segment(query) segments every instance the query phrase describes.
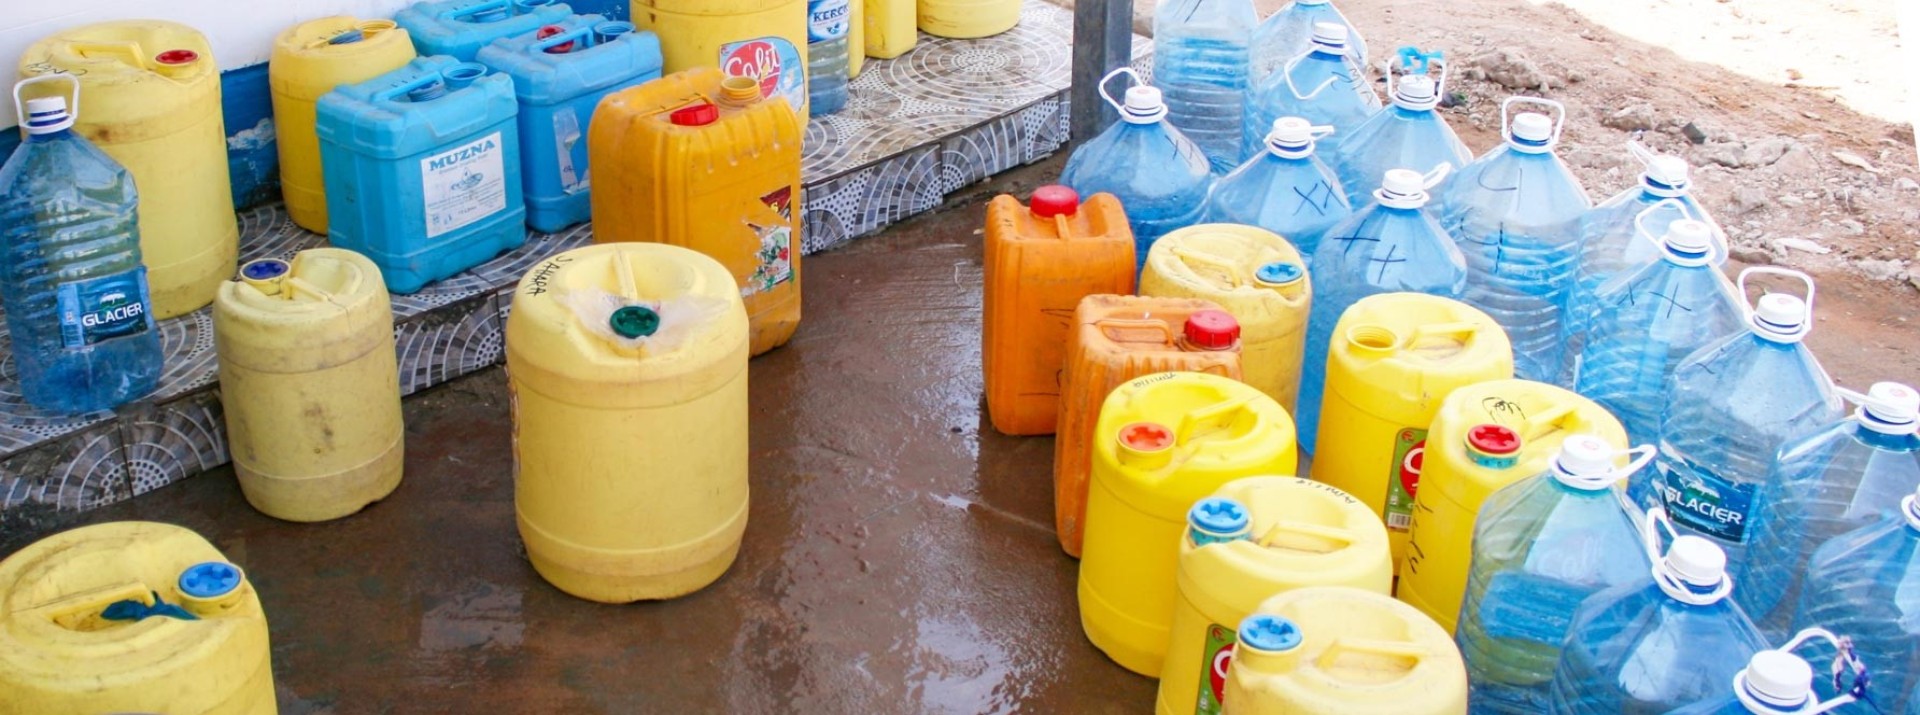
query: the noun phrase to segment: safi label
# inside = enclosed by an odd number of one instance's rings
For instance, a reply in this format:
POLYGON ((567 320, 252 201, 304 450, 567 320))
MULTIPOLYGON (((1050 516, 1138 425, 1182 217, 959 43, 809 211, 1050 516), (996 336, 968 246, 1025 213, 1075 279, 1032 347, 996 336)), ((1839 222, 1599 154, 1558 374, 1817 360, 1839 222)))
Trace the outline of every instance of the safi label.
POLYGON ((719 56, 719 66, 724 75, 754 78, 760 82, 762 98, 783 97, 799 112, 806 111, 807 97, 805 65, 797 48, 785 38, 771 36, 721 45, 719 56))

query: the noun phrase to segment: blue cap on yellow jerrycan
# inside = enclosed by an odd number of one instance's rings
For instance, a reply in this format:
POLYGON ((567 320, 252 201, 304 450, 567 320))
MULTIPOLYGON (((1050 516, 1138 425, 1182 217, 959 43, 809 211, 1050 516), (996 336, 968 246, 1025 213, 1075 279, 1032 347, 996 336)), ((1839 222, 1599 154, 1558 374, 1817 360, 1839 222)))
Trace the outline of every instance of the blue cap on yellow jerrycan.
POLYGON ((1627 436, 1619 421, 1602 407, 1570 391, 1545 383, 1509 379, 1483 382, 1453 390, 1437 413, 1425 438, 1424 465, 1417 485, 1410 538, 1395 595, 1426 613, 1450 632, 1455 628, 1471 562, 1471 543, 1479 508, 1491 493, 1512 483, 1545 472, 1566 438, 1579 434, 1593 435, 1617 451, 1627 449, 1627 436))
POLYGON ((22 77, 64 72, 79 78, 87 104, 73 128, 128 171, 136 184, 142 262, 147 266, 153 316, 158 320, 185 314, 208 305, 220 283, 234 273, 238 249, 238 230, 231 192, 219 73, 206 37, 189 26, 158 20, 128 20, 70 28, 38 41, 22 53, 19 66, 22 77))
POLYGON ((1318 446, 1311 464, 1311 476, 1353 495, 1383 518, 1389 530, 1397 571, 1404 556, 1416 488, 1421 478, 1426 432, 1447 396, 1460 386, 1513 376, 1512 350, 1504 332, 1490 316, 1462 302, 1426 294, 1392 293, 1364 297, 1343 314, 1332 332, 1318 446))
POLYGON ((1234 715, 1464 715, 1467 711, 1467 679, 1461 656, 1444 630, 1414 609, 1378 592, 1340 586, 1322 586, 1291 590, 1266 600, 1240 626, 1241 636, 1225 681, 1223 700, 1234 715))
POLYGON ((541 26, 561 21, 574 14, 570 6, 557 0, 443 0, 416 3, 399 11, 394 18, 398 25, 407 30, 420 55, 447 55, 462 61, 474 61, 480 49, 497 39, 537 31, 541 26))
POLYGON ((1283 237, 1261 228, 1232 224, 1205 224, 1174 230, 1153 243, 1140 278, 1140 295, 1206 299, 1217 303, 1237 320, 1241 326, 1242 380, 1266 393, 1292 414, 1299 384, 1311 293, 1301 255, 1283 237))
POLYGON ((1195 504, 1189 515, 1191 529, 1180 547, 1176 578, 1177 591, 1155 709, 1162 714, 1219 713, 1223 682, 1236 642, 1236 626, 1270 596, 1295 588, 1329 585, 1350 586, 1385 595, 1391 589, 1391 561, 1386 530, 1377 515, 1358 500, 1331 486, 1296 477, 1249 477, 1229 482, 1212 496, 1195 504))
POLYGON ((506 327, 506 352, 513 411, 518 527, 532 564, 544 579, 571 595, 607 603, 676 597, 702 588, 724 574, 736 556, 746 524, 748 501, 747 316, 732 274, 714 260, 689 249, 657 243, 617 243, 568 250, 536 265, 519 283, 506 327))
POLYGON ((1150 677, 1160 674, 1174 602, 1176 565, 1193 504, 1232 480, 1253 475, 1293 473, 1297 458, 1291 419, 1270 397, 1236 380, 1202 373, 1168 372, 1135 379, 1114 390, 1104 402, 1094 434, 1092 479, 1088 494, 1078 594, 1083 626, 1091 642, 1124 667, 1150 677))
POLYGON ((74 529, 42 539, 0 561, 0 713, 272 713, 275 708, 268 625, 256 593, 243 572, 198 534, 177 526, 148 522, 111 522, 74 529))
POLYGON ((326 202, 318 140, 315 133, 316 103, 319 98, 342 84, 353 84, 395 70, 416 57, 408 32, 386 19, 365 20, 342 15, 311 20, 287 29, 277 37, 268 67, 274 115, 274 131, 280 165, 281 188, 289 217, 302 228, 324 235, 327 231, 326 202))

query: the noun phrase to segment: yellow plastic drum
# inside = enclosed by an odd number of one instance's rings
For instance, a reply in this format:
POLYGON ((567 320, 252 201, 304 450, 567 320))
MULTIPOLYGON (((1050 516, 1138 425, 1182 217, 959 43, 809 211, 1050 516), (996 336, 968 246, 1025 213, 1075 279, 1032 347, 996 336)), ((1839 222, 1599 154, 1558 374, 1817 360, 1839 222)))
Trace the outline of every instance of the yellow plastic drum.
MULTIPOLYGON (((632 20, 638 28, 652 31, 662 37, 663 73, 668 75, 699 67, 717 67, 725 76, 744 76, 758 81, 762 98, 783 97, 793 107, 803 127, 808 118, 806 82, 808 13, 806 0, 633 0, 632 20)), ((850 37, 850 53, 855 46, 850 37)))
POLYGON ((1366 297, 1349 308, 1335 326, 1330 347, 1317 451, 1311 463, 1311 476, 1355 496, 1382 517, 1388 527, 1398 573, 1402 564, 1415 496, 1421 479, 1426 432, 1446 396, 1463 385, 1513 376, 1512 348, 1503 330, 1487 314, 1456 300, 1416 293, 1392 293, 1366 297))
MULTIPOLYGON (((856 0, 862 7, 864 31, 864 53, 869 58, 888 59, 900 56, 913 48, 917 42, 917 3, 910 0, 856 0)), ((853 45, 853 49, 859 50, 861 45, 853 45)))
POLYGON ((1352 588, 1331 586, 1299 589, 1280 594, 1261 604, 1255 615, 1242 622, 1224 695, 1232 715, 1466 715, 1467 678, 1462 659, 1446 631, 1414 609, 1379 593, 1352 588))
POLYGON ((390 20, 365 20, 343 15, 311 20, 284 31, 276 40, 269 68, 282 189, 288 214, 296 224, 314 233, 327 234, 327 215, 315 121, 317 99, 340 85, 358 83, 404 66, 416 56, 409 34, 390 20))
POLYGON ((1240 325, 1243 381, 1265 392, 1292 415, 1300 380, 1307 320, 1311 304, 1311 291, 1301 256, 1284 238, 1261 228, 1230 224, 1205 224, 1175 230, 1153 243, 1141 278, 1140 295, 1207 299, 1218 304, 1236 318, 1240 325))
POLYGON ((590 600, 612 603, 675 597, 700 589, 720 577, 735 559, 746 526, 748 502, 748 321, 735 279, 719 262, 691 250, 666 244, 623 243, 597 245, 563 252, 537 265, 519 282, 506 328, 506 354, 513 400, 517 522, 531 561, 541 576, 565 592, 590 600))
POLYGON ((300 252, 291 262, 264 258, 243 266, 240 279, 222 285, 214 303, 215 341, 220 364, 220 391, 237 478, 247 500, 259 511, 280 519, 308 522, 345 517, 390 494, 400 483, 404 459, 402 415, 390 300, 378 268, 366 257, 345 249, 315 248, 300 252))
POLYGON ((1239 624, 1270 596, 1296 588, 1327 585, 1350 586, 1385 595, 1391 590, 1391 562, 1386 531, 1376 514, 1351 496, 1322 483, 1291 477, 1251 477, 1231 482, 1189 510, 1187 535, 1181 543, 1177 574, 1177 592, 1165 662, 1161 671, 1156 710, 1160 715, 1217 715, 1239 624))
POLYGON ((917 28, 933 36, 960 39, 974 39, 998 34, 1013 28, 1019 21, 1021 0, 918 0, 917 28))
POLYGON ((21 55, 20 72, 23 77, 59 72, 77 74, 83 86, 74 129, 130 171, 139 195, 140 245, 148 276, 155 319, 166 319, 208 306, 220 284, 235 272, 239 234, 231 196, 218 70, 205 36, 185 25, 157 20, 129 20, 70 28, 33 44, 21 55))
POLYGON ((166 713, 170 715, 268 715, 277 712, 270 660, 269 628, 256 593, 244 573, 197 533, 176 526, 147 522, 112 522, 70 530, 36 542, 0 562, 0 713, 43 715, 70 713, 166 713))
POLYGON ((1408 550, 1396 596, 1427 614, 1451 632, 1456 623, 1470 567, 1472 536, 1480 506, 1491 493, 1518 480, 1544 473, 1566 437, 1582 433, 1595 435, 1619 451, 1628 447, 1624 428, 1612 414, 1584 397, 1552 385, 1508 378, 1455 389, 1442 405, 1427 435, 1425 467, 1415 505, 1408 550))
POLYGON ((1116 662, 1133 671, 1153 678, 1161 672, 1174 602, 1176 564, 1191 505, 1235 479, 1255 475, 1292 474, 1298 466, 1293 424, 1285 411, 1264 394, 1236 380, 1202 373, 1168 372, 1141 377, 1113 390, 1102 406, 1093 444, 1094 458, 1077 592, 1083 627, 1090 640, 1116 662))

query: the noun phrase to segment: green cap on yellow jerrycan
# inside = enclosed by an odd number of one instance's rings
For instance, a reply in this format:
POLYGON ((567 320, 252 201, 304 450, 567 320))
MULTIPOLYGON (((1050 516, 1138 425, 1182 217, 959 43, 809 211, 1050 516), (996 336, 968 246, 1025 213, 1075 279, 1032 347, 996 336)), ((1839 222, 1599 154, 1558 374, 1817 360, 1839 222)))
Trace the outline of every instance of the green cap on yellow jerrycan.
POLYGON ((1176 564, 1191 505, 1234 479, 1253 475, 1290 474, 1297 468, 1292 419, 1266 394, 1232 379, 1201 373, 1174 372, 1148 375, 1116 388, 1105 401, 1095 430, 1092 478, 1087 501, 1085 542, 1077 590, 1083 625, 1090 640, 1118 663, 1150 678, 1160 674, 1174 602, 1176 564))
POLYGON ((1153 242, 1140 281, 1140 295, 1206 299, 1217 303, 1237 320, 1241 327, 1243 382, 1262 390, 1292 414, 1300 380, 1307 321, 1311 302, 1311 289, 1300 253, 1282 237, 1261 228, 1232 224, 1204 224, 1175 230, 1153 242))
POLYGON ((1420 481, 1426 432, 1444 399, 1458 387, 1484 381, 1513 377, 1513 353, 1506 334, 1490 316, 1462 302, 1437 296, 1404 292, 1373 295, 1356 302, 1341 316, 1331 336, 1316 454, 1310 465, 1313 479, 1333 485, 1361 500, 1387 523, 1397 574, 1403 561, 1416 488, 1420 481))
POLYGON ((593 245, 561 253, 533 267, 518 284, 506 329, 506 351, 514 419, 518 526, 532 563, 541 576, 566 593, 590 600, 613 603, 676 597, 702 588, 724 573, 736 556, 746 524, 748 500, 747 401, 748 317, 732 274, 716 260, 691 250, 658 242, 593 245))
POLYGON ((42 539, 0 561, 0 713, 271 713, 275 706, 267 623, 256 594, 242 572, 198 534, 177 526, 148 522, 111 522, 74 529, 42 539))
POLYGON ((1358 500, 1333 487, 1306 479, 1262 476, 1234 480, 1190 509, 1188 536, 1181 542, 1176 578, 1177 592, 1157 698, 1157 713, 1218 713, 1224 679, 1236 639, 1235 627, 1267 598, 1290 589, 1327 585, 1351 586, 1384 595, 1390 593, 1392 578, 1387 532, 1377 515, 1358 500))
POLYGON ((1415 609, 1379 593, 1347 587, 1327 586, 1292 590, 1267 599, 1240 626, 1240 636, 1225 683, 1224 700, 1234 715, 1466 715, 1467 678, 1462 658, 1446 632, 1415 609))
POLYGON ((1566 438, 1579 434, 1593 435, 1616 450, 1626 450, 1628 437, 1619 421, 1602 407, 1570 391, 1546 383, 1509 379, 1484 382, 1456 389, 1445 400, 1426 435, 1423 470, 1418 485, 1409 545, 1396 593, 1401 600, 1415 606, 1451 632, 1456 624, 1468 577, 1475 520, 1483 502, 1497 489, 1546 471, 1566 438))

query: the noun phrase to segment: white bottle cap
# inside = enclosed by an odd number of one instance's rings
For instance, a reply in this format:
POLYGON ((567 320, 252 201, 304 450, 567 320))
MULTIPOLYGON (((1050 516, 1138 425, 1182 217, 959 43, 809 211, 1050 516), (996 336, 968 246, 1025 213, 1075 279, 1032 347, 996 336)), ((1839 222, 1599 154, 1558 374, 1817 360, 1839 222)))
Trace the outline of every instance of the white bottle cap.
POLYGON ((1712 227, 1705 222, 1693 219, 1678 219, 1671 222, 1662 240, 1664 245, 1676 251, 1691 254, 1706 254, 1712 250, 1712 227))
POLYGON ((1437 88, 1434 80, 1430 75, 1416 74, 1405 76, 1399 79, 1396 87, 1394 100, 1397 105, 1410 109, 1431 109, 1437 102, 1437 88))
POLYGON ((1689 166, 1685 160, 1674 155, 1655 155, 1647 164, 1642 176, 1643 182, 1656 184, 1655 189, 1674 192, 1673 196, 1684 192, 1690 181, 1690 173, 1689 166))
POLYGON ((1519 140, 1536 143, 1543 143, 1548 141, 1552 138, 1553 130, 1553 120, 1544 114, 1529 112, 1516 114, 1511 121, 1510 131, 1514 138, 1519 140))
POLYGON ((1604 440, 1595 435, 1585 434, 1576 434, 1563 439, 1556 462, 1562 470, 1573 476, 1586 476, 1602 474, 1611 471, 1614 467, 1615 450, 1604 440))
POLYGON ((1311 40, 1316 46, 1323 46, 1337 53, 1344 50, 1349 35, 1347 27, 1336 23, 1326 22, 1318 22, 1313 24, 1311 40))
POLYGON ((1752 326, 1756 334, 1766 338, 1798 341, 1806 333, 1802 328, 1808 319, 1806 303, 1799 296, 1783 293, 1770 293, 1760 297, 1754 310, 1752 326))
POLYGON ((1267 142, 1293 145, 1306 144, 1314 141, 1312 123, 1304 118, 1289 116, 1275 119, 1271 126, 1270 132, 1267 137, 1267 142))
POLYGON ((1744 684, 1748 693, 1756 700, 1765 705, 1791 710, 1809 704, 1813 697, 1812 682, 1814 676, 1811 666, 1803 659, 1784 650, 1759 650, 1751 657, 1744 675, 1744 684))
POLYGON ((1407 169, 1391 169, 1385 172, 1380 189, 1376 193, 1376 199, 1384 206, 1394 208, 1411 209, 1423 207, 1430 200, 1425 187, 1425 178, 1417 172, 1407 169))
POLYGON ((1722 549, 1702 536, 1682 535, 1675 539, 1665 557, 1664 561, 1669 571, 1682 582, 1695 587, 1710 587, 1718 584, 1725 578, 1726 556, 1722 549))
POLYGON ((1167 109, 1160 89, 1149 85, 1137 85, 1126 89, 1122 118, 1131 123, 1155 123, 1165 116, 1167 109))
POLYGON ((1886 434, 1899 435, 1913 433, 1920 424, 1920 393, 1905 384, 1891 382, 1879 382, 1869 386, 1868 395, 1874 402, 1860 407, 1859 417, 1862 424, 1872 430, 1886 434))
POLYGON ((69 112, 66 98, 58 96, 31 98, 24 103, 27 115, 26 130, 29 135, 49 134, 70 128, 76 120, 69 112))

